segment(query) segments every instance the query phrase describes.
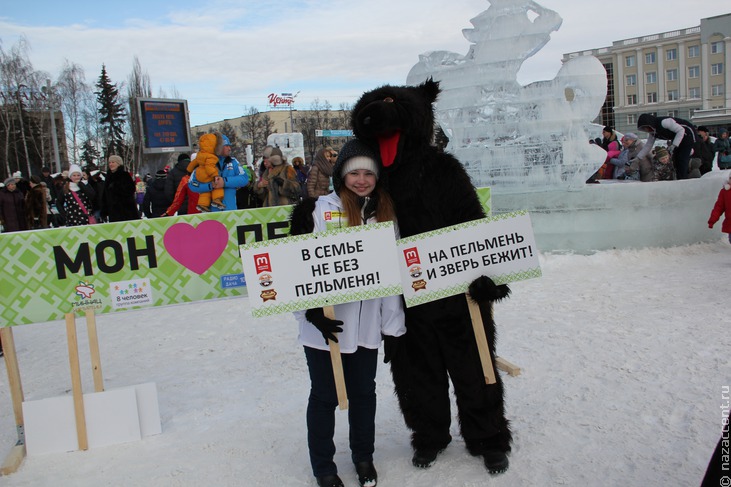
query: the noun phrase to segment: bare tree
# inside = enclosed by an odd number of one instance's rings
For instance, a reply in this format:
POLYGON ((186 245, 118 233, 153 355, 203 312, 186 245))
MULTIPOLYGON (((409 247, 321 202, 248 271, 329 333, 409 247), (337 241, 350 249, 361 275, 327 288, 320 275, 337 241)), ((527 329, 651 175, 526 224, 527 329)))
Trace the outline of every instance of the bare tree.
MULTIPOLYGON (((133 69, 127 80, 127 95, 129 106, 129 116, 128 121, 129 125, 130 145, 133 155, 130 165, 131 169, 134 173, 140 172, 140 168, 145 164, 143 149, 143 143, 141 131, 141 122, 137 107, 137 98, 148 98, 152 96, 151 82, 148 73, 144 71, 137 56, 134 56, 133 69)), ((146 171, 151 173, 156 172, 159 160, 153 162, 153 170, 146 171)))
POLYGON ((29 86, 31 83, 32 65, 28 57, 29 45, 24 37, 21 37, 13 47, 7 52, 0 47, 0 83, 5 90, 4 97, 2 122, 5 133, 5 157, 6 173, 11 175, 10 154, 12 149, 15 156, 15 168, 20 169, 24 165, 29 176, 31 168, 27 140, 26 103, 30 98, 32 92, 29 86), (24 158, 21 160, 17 145, 19 140, 24 158))
POLYGON ((246 115, 239 124, 239 130, 246 142, 250 143, 254 157, 256 159, 259 150, 264 148, 266 139, 264 136, 264 144, 261 143, 261 138, 260 134, 261 126, 261 122, 262 114, 254 107, 250 107, 246 115))
POLYGON ((69 150, 69 160, 76 165, 80 160, 80 153, 83 135, 88 132, 88 126, 90 118, 95 118, 93 93, 90 85, 86 83, 84 70, 81 66, 66 59, 58 79, 56 91, 61 100, 61 107, 64 118, 69 150))

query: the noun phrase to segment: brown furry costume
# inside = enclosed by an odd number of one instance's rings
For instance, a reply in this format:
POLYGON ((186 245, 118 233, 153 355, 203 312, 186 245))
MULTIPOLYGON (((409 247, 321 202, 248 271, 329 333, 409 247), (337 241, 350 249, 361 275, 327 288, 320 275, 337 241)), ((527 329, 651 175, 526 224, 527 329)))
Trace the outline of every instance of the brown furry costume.
MULTIPOLYGON (((490 473, 506 471, 512 436, 504 414, 503 385, 499 374, 495 385, 485 383, 465 296, 457 295, 406 309, 407 334, 387 344, 387 359, 391 358, 391 369, 400 406, 407 425, 412 431, 413 463, 419 467, 428 467, 451 441, 449 384, 450 378, 456 395, 461 434, 470 453, 482 457, 490 473)), ((434 115, 432 105, 439 92, 438 83, 430 80, 416 87, 383 86, 362 95, 352 111, 352 124, 355 136, 381 153, 382 177, 394 202, 401 236, 405 237, 485 217, 485 213, 472 184, 461 163, 451 155, 440 152, 431 145, 434 131, 434 115)), ((470 285, 470 295, 479 303, 495 367, 495 329, 492 313, 492 303, 507 296, 510 292, 506 285, 496 286, 488 277, 481 277, 470 285)))

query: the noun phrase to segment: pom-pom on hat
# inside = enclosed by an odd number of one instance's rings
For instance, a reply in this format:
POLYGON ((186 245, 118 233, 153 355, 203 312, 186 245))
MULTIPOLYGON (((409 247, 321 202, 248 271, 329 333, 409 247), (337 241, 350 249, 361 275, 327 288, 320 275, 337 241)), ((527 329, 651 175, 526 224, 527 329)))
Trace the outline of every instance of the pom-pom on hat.
POLYGON ((380 171, 380 167, 377 162, 377 157, 374 151, 367 145, 357 139, 352 139, 345 144, 340 151, 332 174, 333 180, 333 187, 338 194, 343 184, 343 176, 349 172, 358 169, 367 169, 373 171, 378 178, 380 171))

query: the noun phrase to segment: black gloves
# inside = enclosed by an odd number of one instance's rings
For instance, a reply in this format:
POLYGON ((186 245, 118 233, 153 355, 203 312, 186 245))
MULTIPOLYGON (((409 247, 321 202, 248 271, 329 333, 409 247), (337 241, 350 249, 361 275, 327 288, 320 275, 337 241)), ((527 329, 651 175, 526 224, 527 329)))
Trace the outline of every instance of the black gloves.
POLYGON ((334 334, 335 333, 343 331, 341 327, 344 323, 339 320, 333 320, 324 316, 324 312, 322 308, 314 308, 306 310, 305 315, 306 319, 312 323, 322 334, 326 340, 331 340, 337 343, 339 341, 334 334))
POLYGON ((469 285, 468 292, 473 300, 478 303, 486 303, 500 300, 510 295, 510 288, 506 285, 496 285, 488 276, 480 276, 469 285))
POLYGON ((399 338, 389 335, 383 335, 384 347, 384 356, 383 363, 389 363, 395 355, 398 348, 398 342, 399 338))

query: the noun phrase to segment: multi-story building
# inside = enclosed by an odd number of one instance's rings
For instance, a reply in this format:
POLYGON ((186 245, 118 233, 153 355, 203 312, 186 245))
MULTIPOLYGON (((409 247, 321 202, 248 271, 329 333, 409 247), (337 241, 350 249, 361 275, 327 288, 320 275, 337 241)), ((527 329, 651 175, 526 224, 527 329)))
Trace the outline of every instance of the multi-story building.
POLYGON ((595 122, 600 124, 613 126, 621 133, 636 132, 638 116, 643 113, 651 113, 658 116, 673 116, 688 120, 699 126, 707 126, 713 135, 720 127, 731 128, 731 92, 728 88, 731 74, 731 13, 702 19, 700 26, 616 41, 609 47, 564 54, 563 62, 578 56, 591 55, 599 59, 607 70, 608 88, 606 101, 595 122))

